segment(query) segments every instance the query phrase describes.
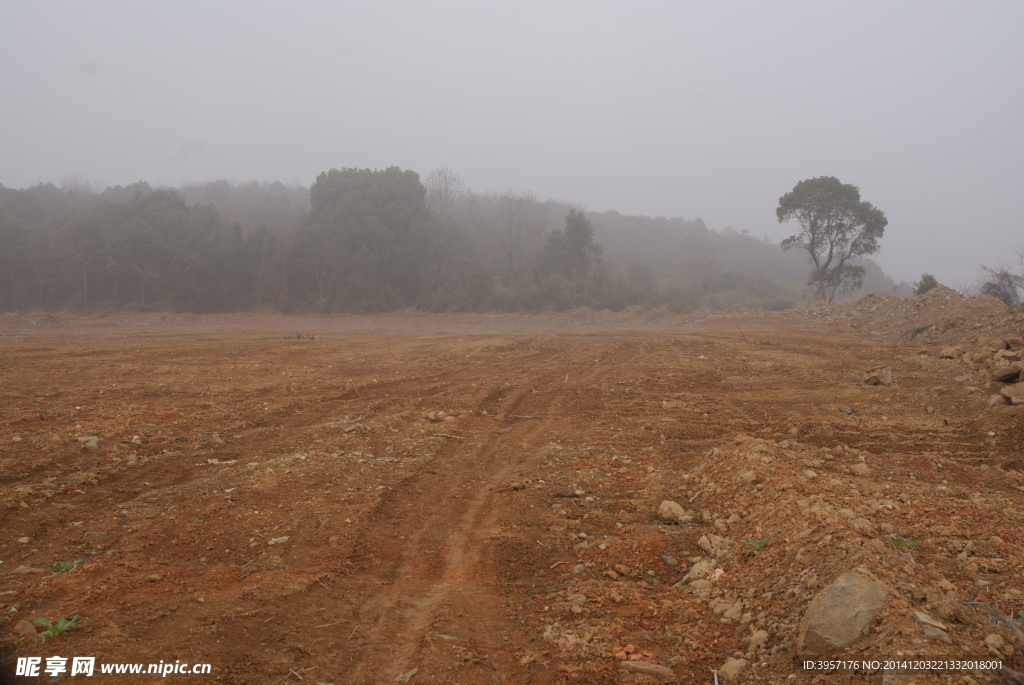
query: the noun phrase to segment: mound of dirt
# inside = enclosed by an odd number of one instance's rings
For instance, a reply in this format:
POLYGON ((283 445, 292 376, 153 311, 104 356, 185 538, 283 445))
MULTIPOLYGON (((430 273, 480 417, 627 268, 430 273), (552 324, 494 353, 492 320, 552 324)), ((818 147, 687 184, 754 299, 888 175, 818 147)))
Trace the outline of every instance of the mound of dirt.
POLYGON ((883 340, 909 342, 924 345, 972 345, 994 337, 1019 336, 1024 328, 1024 307, 1010 308, 997 299, 986 295, 966 297, 947 287, 941 285, 921 295, 905 299, 887 293, 873 293, 853 302, 841 305, 832 305, 821 302, 803 304, 780 314, 788 319, 834 323, 845 323, 862 334, 883 340))
POLYGON ((844 314, 856 329, 872 334, 879 334, 886 339, 903 339, 924 344, 951 344, 970 343, 985 337, 1010 334, 1015 328, 1018 333, 1024 317, 1018 310, 1016 317, 1011 309, 997 299, 986 295, 966 297, 944 286, 939 286, 922 295, 907 299, 901 299, 891 295, 875 294, 844 306, 844 314))
POLYGON ((802 305, 782 315, 791 319, 832 323, 845 323, 850 329, 872 338, 921 345, 921 353, 944 359, 960 360, 964 365, 958 381, 987 395, 989 406, 1024 404, 1024 386, 1017 387, 1021 379, 1021 365, 1024 360, 1024 305, 1011 308, 995 298, 985 295, 966 297, 942 285, 923 294, 905 300, 890 294, 876 293, 844 305, 829 305, 821 302, 802 305))

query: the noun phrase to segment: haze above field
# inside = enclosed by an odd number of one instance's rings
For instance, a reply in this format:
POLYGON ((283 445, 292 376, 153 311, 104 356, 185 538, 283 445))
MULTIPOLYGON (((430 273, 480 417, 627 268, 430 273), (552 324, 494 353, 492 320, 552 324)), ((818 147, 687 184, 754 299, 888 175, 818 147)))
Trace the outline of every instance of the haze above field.
POLYGON ((276 180, 306 185, 328 168, 398 166, 424 173, 446 165, 477 190, 523 189, 598 211, 701 218, 713 229, 732 227, 777 241, 794 231, 775 222, 777 199, 801 179, 829 174, 860 187, 863 197, 885 211, 890 221, 877 261, 898 281, 929 272, 953 287, 976 280, 978 263, 998 265, 1022 248, 1024 118, 1024 5, 1015 2, 681 3, 522 2, 310 3, 297 6, 214 3, 6 3, 0 10, 0 78, 5 85, 5 107, 0 110, 0 184, 19 188, 76 174, 104 185, 140 181, 171 185, 222 178, 276 180))

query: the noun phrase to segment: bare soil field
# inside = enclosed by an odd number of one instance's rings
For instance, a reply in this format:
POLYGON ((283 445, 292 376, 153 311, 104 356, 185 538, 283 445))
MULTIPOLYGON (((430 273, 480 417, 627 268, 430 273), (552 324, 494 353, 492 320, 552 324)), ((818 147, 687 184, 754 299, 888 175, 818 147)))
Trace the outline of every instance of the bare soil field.
POLYGON ((693 323, 661 314, 518 317, 439 316, 343 317, 112 315, 104 317, 0 316, 0 682, 77 682, 67 673, 18 679, 16 657, 96 656, 98 663, 209 663, 210 675, 99 675, 92 682, 268 683, 533 683, 775 682, 968 683, 1009 682, 1024 668, 1024 638, 1015 619, 1024 608, 1024 408, 990 399, 1012 384, 991 381, 992 368, 1013 361, 1021 313, 993 309, 981 335, 971 323, 958 338, 932 327, 930 345, 906 337, 918 327, 905 313, 874 331, 864 302, 811 315, 734 313, 693 323), (825 676, 801 664, 821 659, 1000 659, 1004 670, 969 668, 898 674, 868 667, 825 676), (79 624, 58 637, 42 638, 33 618, 72 618, 79 624), (863 381, 876 366, 890 370, 877 386, 863 381), (940 343, 963 345, 954 358, 941 358, 940 343), (997 333, 1005 344, 978 356, 997 333))

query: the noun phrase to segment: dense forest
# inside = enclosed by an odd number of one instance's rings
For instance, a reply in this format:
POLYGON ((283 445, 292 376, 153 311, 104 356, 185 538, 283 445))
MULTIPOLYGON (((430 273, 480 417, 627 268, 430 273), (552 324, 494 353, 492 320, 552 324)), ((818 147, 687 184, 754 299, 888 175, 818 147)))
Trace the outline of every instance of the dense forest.
MULTIPOLYGON (((100 190, 75 180, 20 189, 0 188, 0 311, 73 308, 86 310, 119 309, 213 312, 259 310, 369 313, 394 310, 527 312, 582 307, 601 309, 664 305, 678 311, 740 304, 778 310, 806 298, 807 259, 742 231, 709 229, 701 219, 625 216, 616 212, 594 213, 554 201, 541 201, 528 191, 473 193, 453 171, 439 168, 422 178, 415 172, 394 167, 382 170, 344 168, 322 172, 309 189, 274 183, 192 183, 177 189, 155 188, 144 182, 100 190)), ((863 291, 896 291, 897 285, 869 260, 863 291)))

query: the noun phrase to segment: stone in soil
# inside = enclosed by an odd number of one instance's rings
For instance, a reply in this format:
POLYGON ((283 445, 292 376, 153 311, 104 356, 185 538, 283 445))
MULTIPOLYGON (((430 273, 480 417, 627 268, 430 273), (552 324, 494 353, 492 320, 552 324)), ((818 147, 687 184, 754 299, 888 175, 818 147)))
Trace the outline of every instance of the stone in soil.
POLYGON ((713 572, 715 568, 715 564, 714 560, 704 559, 692 565, 687 577, 691 580, 697 580, 705 578, 713 572))
POLYGON ((991 379, 996 382, 1003 383, 1016 383, 1021 377, 1022 369, 1022 365, 1018 363, 1014 363, 996 369, 992 372, 991 379))
POLYGON ((660 520, 676 523, 687 523, 693 520, 693 516, 681 507, 677 502, 666 500, 659 505, 657 513, 660 520))
POLYGON ((941 359, 957 359, 963 356, 963 350, 962 346, 954 346, 945 348, 940 352, 939 357, 941 359))
POLYGON ((851 466, 851 470, 855 475, 862 476, 868 476, 870 473, 870 467, 865 463, 861 462, 851 466))
POLYGON ((1000 389, 999 394, 1004 398, 1012 402, 1015 398, 1024 398, 1024 383, 1017 383, 1015 384, 1006 386, 1000 389))
POLYGON ((714 534, 708 533, 700 537, 698 541, 698 546, 710 555, 717 556, 732 546, 733 542, 732 540, 714 534))
POLYGON ((676 674, 669 668, 648 662, 636 661, 619 661, 618 668, 629 673, 651 676, 662 682, 669 682, 676 679, 676 674))
POLYGON ((827 655, 850 644, 866 634, 875 618, 883 607, 888 597, 888 592, 882 585, 859 573, 849 572, 840 576, 813 600, 804 618, 798 648, 800 655, 827 655))
POLYGON ((740 682, 740 676, 746 668, 748 664, 747 659, 729 658, 718 670, 718 676, 726 683, 731 683, 740 682))
POLYGON ((16 623, 13 630, 14 634, 23 637, 40 637, 35 626, 31 621, 23 619, 16 623))
POLYGON ((754 483, 758 480, 757 475, 755 471, 742 471, 736 476, 735 480, 738 485, 746 485, 754 483))
POLYGON ((887 366, 882 366, 870 370, 865 374, 864 383, 868 385, 890 385, 892 381, 892 375, 891 368, 887 366))
POLYGON ((915 611, 914 614, 917 620, 922 623, 942 630, 947 628, 944 624, 925 613, 920 611, 915 611))
POLYGON ((1008 644, 998 633, 991 633, 986 636, 984 642, 990 654, 998 658, 1006 656, 1012 655, 1014 650, 1013 645, 1008 644))
POLYGON ((752 634, 748 640, 748 646, 752 649, 756 649, 766 644, 769 638, 768 632, 764 630, 758 630, 752 634))

